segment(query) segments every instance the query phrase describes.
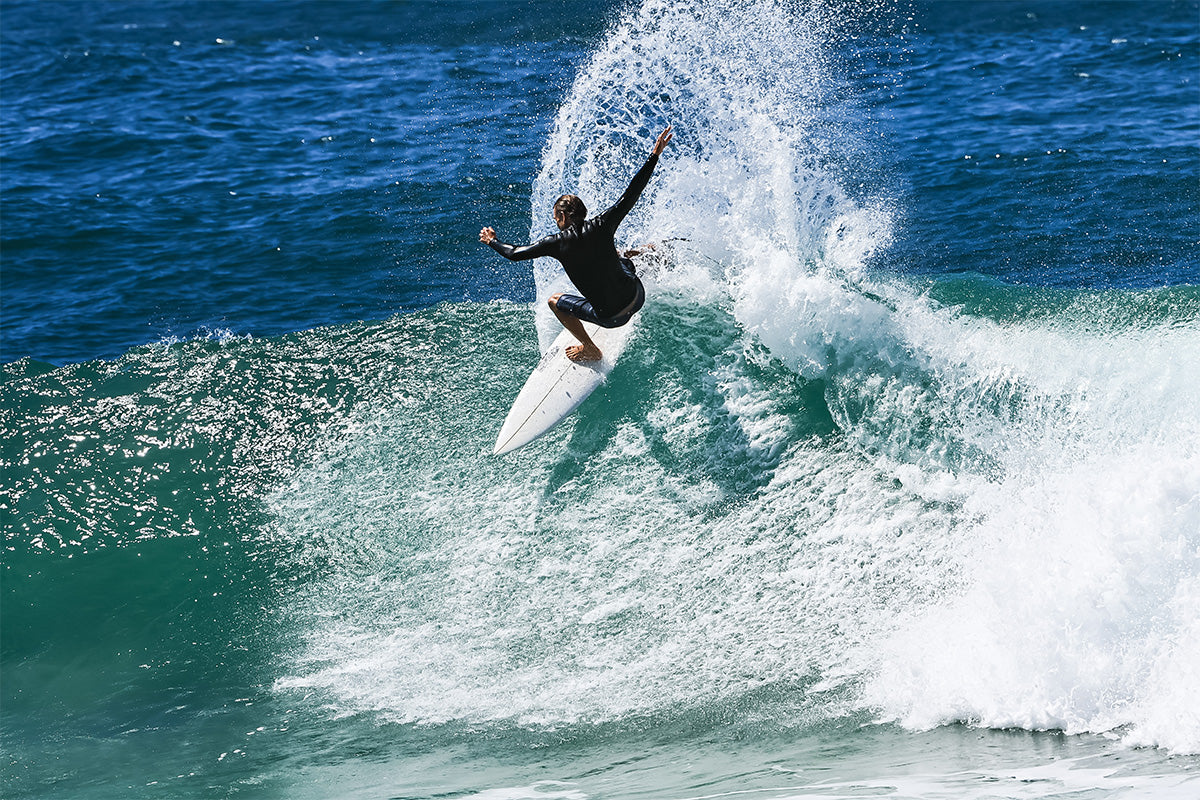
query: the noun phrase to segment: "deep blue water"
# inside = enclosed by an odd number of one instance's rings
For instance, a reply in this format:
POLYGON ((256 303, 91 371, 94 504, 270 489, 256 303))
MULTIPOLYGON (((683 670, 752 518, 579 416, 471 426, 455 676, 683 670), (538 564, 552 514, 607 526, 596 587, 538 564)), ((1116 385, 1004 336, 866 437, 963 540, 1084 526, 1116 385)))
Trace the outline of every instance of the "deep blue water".
MULTIPOLYGON (((53 363, 115 357, 134 345, 210 331, 268 335, 425 308, 445 300, 533 299, 528 277, 490 261, 474 241, 485 219, 525 229, 531 184, 556 111, 581 64, 620 10, 610 3, 570 5, 303 3, 10 3, 2 33, 4 52, 3 207, 4 313, 0 360, 28 357, 53 363)), ((1198 283, 1200 224, 1196 145, 1200 114, 1194 3, 943 3, 860 12, 827 46, 842 68, 821 89, 861 140, 839 143, 847 187, 894 197, 903 229, 882 265, 916 275, 973 272, 1011 283, 1070 288, 1147 287, 1198 283)), ((705 133, 693 120, 679 119, 680 137, 705 133)))
POLYGON ((530 298, 528 282, 481 264, 471 228, 483 212, 520 216, 554 109, 610 12, 582 19, 549 4, 523 9, 488 3, 391 5, 362 3, 67 3, 9 4, 4 25, 4 362, 27 356, 55 363, 116 356, 133 346, 208 329, 267 335, 423 308, 444 300, 486 300, 498 296, 530 298))
POLYGON ((462 2, 5 2, 0 8, 0 508, 5 544, 0 612, 0 743, 5 797, 717 797, 752 791, 756 797, 1192 797, 1200 784, 1200 295, 1200 2, 758 2, 494 3, 462 2), (668 121, 678 134, 621 234, 626 243, 668 240, 629 345, 605 385, 555 432, 503 459, 489 455, 501 419, 555 329, 540 299, 565 287, 556 263, 510 264, 476 241, 483 224, 518 242, 548 232, 552 198, 576 190, 596 210, 617 195, 668 121))

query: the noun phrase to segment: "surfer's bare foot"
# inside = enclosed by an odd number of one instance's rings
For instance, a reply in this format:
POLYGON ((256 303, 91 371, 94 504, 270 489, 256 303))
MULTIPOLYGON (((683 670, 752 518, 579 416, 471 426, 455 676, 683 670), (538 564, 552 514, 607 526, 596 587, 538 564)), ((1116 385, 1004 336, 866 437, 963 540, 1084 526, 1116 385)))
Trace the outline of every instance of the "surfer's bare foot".
POLYGON ((573 345, 565 348, 565 353, 570 360, 577 362, 593 362, 601 360, 602 356, 602 352, 596 347, 588 347, 584 345, 573 345))

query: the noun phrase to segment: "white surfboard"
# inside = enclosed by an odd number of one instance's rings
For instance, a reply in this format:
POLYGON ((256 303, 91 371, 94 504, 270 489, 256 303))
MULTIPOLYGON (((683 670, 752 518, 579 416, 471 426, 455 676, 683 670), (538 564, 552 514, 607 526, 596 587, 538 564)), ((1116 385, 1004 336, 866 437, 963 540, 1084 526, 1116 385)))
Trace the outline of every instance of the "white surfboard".
POLYGON ((519 448, 544 434, 569 415, 602 383, 613 367, 637 323, 637 317, 622 327, 609 329, 585 322, 584 329, 604 354, 599 362, 573 362, 565 354, 565 347, 579 343, 570 332, 563 330, 543 356, 519 393, 500 431, 493 454, 503 454, 519 448))

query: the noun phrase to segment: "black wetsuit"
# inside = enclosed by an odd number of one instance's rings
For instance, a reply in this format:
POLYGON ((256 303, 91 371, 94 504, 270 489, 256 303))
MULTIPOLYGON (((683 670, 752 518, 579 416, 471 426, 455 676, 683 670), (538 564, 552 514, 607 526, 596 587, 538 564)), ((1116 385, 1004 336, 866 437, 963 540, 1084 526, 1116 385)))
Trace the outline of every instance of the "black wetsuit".
POLYGON ((488 244, 507 259, 517 261, 550 255, 560 261, 573 284, 593 306, 600 323, 616 321, 633 313, 638 308, 629 308, 645 295, 630 262, 619 257, 614 242, 616 229, 635 204, 648 183, 659 157, 654 153, 635 175, 623 195, 611 208, 579 225, 525 246, 516 246, 494 240, 488 244))

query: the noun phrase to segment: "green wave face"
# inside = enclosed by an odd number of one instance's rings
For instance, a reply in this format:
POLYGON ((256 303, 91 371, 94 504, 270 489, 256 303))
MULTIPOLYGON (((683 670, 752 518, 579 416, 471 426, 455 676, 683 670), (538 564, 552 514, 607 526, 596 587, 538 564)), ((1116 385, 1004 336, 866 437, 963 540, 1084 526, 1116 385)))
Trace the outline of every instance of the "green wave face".
MULTIPOLYGON (((1168 674, 1181 654, 1163 643, 1185 630, 1190 573, 1178 570, 1177 542, 1195 534, 1196 426, 1188 408, 1196 385, 1194 292, 1182 290, 1045 300, 1038 314, 1011 311, 1021 298, 984 299, 988 286, 922 288, 887 282, 853 285, 831 277, 825 289, 854 299, 824 315, 820 370, 779 339, 768 344, 734 317, 737 302, 662 285, 610 379, 552 433, 504 458, 490 455, 498 425, 539 354, 528 306, 449 304, 405 317, 266 339, 203 340, 140 348, 117 360, 50 369, 27 361, 7 366, 3 385, 5 742, 19 764, 58 750, 89 760, 104 751, 116 775, 144 774, 154 748, 121 746, 172 732, 190 742, 175 757, 214 779, 253 770, 282 779, 274 764, 293 750, 292 725, 347 718, 338 735, 372 740, 400 724, 402 742, 453 743, 482 730, 537 744, 567 736, 584 743, 646 725, 693 731, 717 724, 757 731, 892 719, 916 727, 978 717, 992 690, 961 685, 980 670, 951 663, 955 639, 1026 655, 1025 668, 989 661, 1010 705, 996 706, 1017 726, 1104 730, 1116 711, 1096 699, 1114 693, 1153 700, 1130 676, 1168 674), (1098 646, 1145 654, 1125 669, 1091 676, 1095 693, 1075 698, 1052 719, 1028 711, 1053 707, 1057 685, 1021 695, 1021 669, 1073 671, 1098 646), (1066 619, 1086 632, 1075 644, 1050 648, 1066 619), (227 739, 226 759, 212 763, 213 741, 227 739)), ((1134 731, 1152 731, 1156 716, 1133 709, 1115 717, 1134 731)))

